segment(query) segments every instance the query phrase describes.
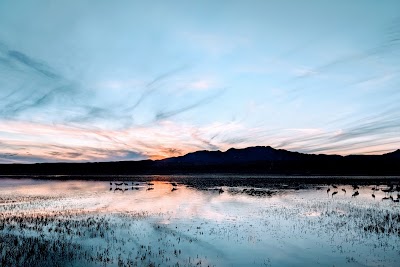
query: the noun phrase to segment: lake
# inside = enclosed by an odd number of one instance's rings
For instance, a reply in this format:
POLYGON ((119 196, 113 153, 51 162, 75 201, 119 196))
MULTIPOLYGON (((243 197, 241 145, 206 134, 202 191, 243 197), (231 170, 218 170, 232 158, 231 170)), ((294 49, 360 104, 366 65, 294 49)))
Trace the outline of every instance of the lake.
POLYGON ((325 183, 319 178, 310 177, 311 182, 305 184, 292 177, 281 177, 279 181, 261 177, 193 176, 102 177, 102 181, 34 179, 27 177, 18 179, 0 178, 0 266, 260 266, 400 266, 400 208, 397 187, 400 181, 393 178, 389 184, 383 179, 365 177, 356 181, 343 177, 334 186, 331 179, 325 183))

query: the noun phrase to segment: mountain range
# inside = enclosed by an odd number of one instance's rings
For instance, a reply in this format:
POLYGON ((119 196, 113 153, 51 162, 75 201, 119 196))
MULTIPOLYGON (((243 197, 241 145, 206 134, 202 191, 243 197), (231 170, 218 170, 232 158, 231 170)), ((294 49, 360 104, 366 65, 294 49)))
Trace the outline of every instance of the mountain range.
POLYGON ((224 152, 218 151, 197 151, 181 156, 157 160, 80 163, 48 163, 26 164, 0 164, 0 175, 74 175, 147 174, 181 174, 196 173, 273 174, 308 175, 400 175, 400 149, 383 155, 352 155, 346 156, 318 154, 307 154, 279 149, 275 149, 269 146, 258 146, 239 149, 232 148, 224 152))

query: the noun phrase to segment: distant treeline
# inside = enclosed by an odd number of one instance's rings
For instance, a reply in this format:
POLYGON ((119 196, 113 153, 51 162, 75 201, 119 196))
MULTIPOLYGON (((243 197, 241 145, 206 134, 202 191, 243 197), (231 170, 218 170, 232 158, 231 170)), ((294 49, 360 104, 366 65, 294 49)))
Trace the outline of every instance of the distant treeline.
POLYGON ((400 150, 388 154, 367 156, 359 155, 349 156, 305 154, 283 150, 277 150, 270 147, 254 147, 242 149, 231 149, 225 152, 215 151, 200 151, 188 154, 184 156, 155 161, 149 160, 135 161, 79 163, 48 163, 26 164, 0 164, 0 175, 123 175, 146 174, 178 174, 203 173, 261 174, 306 175, 400 175, 400 150))

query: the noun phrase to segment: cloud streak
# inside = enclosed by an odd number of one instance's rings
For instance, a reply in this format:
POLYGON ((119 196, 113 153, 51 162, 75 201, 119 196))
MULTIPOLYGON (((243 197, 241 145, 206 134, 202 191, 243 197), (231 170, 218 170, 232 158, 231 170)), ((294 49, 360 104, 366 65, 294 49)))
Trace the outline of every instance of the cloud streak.
POLYGON ((13 50, 9 50, 7 54, 9 58, 19 62, 41 74, 51 79, 60 79, 61 77, 52 70, 44 63, 39 62, 18 51, 13 50))

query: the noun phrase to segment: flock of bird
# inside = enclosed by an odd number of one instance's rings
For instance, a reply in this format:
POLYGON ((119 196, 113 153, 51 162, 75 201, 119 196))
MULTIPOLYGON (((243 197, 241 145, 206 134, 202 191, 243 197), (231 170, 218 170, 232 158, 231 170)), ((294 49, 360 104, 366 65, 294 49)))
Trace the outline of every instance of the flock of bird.
MULTIPOLYGON (((398 184, 395 188, 393 184, 392 184, 390 185, 389 185, 385 188, 379 188, 378 184, 371 188, 373 192, 371 196, 375 199, 376 197, 375 192, 380 190, 385 193, 385 196, 381 199, 384 200, 390 200, 394 202, 399 202, 400 200, 400 187, 398 184), (397 197, 396 199, 391 195, 395 192, 397 192, 397 197)), ((352 185, 353 190, 352 197, 357 197, 360 193, 358 192, 359 186, 355 185, 352 185)), ((332 186, 332 190, 331 197, 333 198, 334 195, 338 194, 338 186, 334 185, 330 185, 332 186)), ((345 187, 340 190, 343 191, 345 195, 347 193, 345 187)), ((327 192, 328 196, 331 190, 331 187, 328 187, 327 192)))
MULTIPOLYGON (((120 191, 124 192, 130 189, 129 184, 130 183, 124 182, 114 182, 114 183, 110 181, 110 191, 120 191)), ((131 190, 139 190, 141 184, 136 182, 137 183, 131 182, 131 190)), ((149 182, 145 184, 148 186, 146 190, 149 191, 154 189, 154 183, 149 182)), ((177 185, 176 183, 172 182, 171 184, 173 187, 171 191, 174 192, 172 191, 178 190, 177 185)))

